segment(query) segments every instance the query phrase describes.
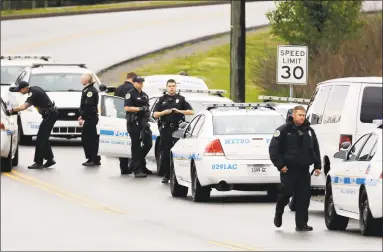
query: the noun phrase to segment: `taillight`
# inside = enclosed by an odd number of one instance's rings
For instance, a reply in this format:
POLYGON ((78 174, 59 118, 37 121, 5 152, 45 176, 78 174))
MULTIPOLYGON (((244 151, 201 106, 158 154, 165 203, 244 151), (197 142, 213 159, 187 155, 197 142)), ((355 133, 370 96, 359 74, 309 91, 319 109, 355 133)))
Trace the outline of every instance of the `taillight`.
POLYGON ((341 150, 341 144, 344 142, 350 142, 351 146, 352 144, 352 135, 340 135, 339 144, 339 149, 337 150, 341 150))
POLYGON ((211 142, 206 146, 205 150, 204 155, 216 155, 223 156, 224 154, 223 149, 221 143, 219 139, 215 139, 215 140, 211 142))
POLYGON ((5 125, 2 123, 0 123, 0 129, 5 129, 5 125))
POLYGON ((382 180, 383 178, 383 172, 381 172, 379 179, 382 180))

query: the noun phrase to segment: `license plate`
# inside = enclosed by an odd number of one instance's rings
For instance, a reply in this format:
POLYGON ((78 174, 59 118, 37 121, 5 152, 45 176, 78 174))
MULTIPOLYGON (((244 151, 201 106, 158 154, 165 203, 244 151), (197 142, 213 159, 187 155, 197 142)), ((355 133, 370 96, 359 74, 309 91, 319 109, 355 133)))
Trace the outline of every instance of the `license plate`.
POLYGON ((267 174, 267 167, 264 165, 248 165, 248 170, 249 168, 250 173, 255 174, 267 174))

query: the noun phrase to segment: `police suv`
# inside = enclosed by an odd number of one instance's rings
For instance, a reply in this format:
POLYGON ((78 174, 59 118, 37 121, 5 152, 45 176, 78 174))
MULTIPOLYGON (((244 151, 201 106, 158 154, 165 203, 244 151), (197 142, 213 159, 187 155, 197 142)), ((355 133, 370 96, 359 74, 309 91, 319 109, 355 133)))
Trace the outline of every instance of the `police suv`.
POLYGON ((41 55, 40 56, 36 55, 2 55, 1 58, 1 96, 6 103, 8 97, 7 97, 9 86, 14 83, 17 78, 23 69, 30 66, 34 63, 44 63, 49 62, 50 57, 41 55))
POLYGON ((374 130, 364 134, 352 145, 348 141, 342 143, 341 150, 334 155, 334 161, 326 179, 325 208, 325 222, 328 229, 333 230, 346 230, 350 218, 359 220, 360 226, 360 231, 362 235, 368 235, 375 234, 382 231, 383 224, 382 220, 382 153, 383 151, 382 146, 383 142, 382 136, 383 120, 377 120, 373 122, 380 126, 374 130))
POLYGON ((280 182, 280 176, 278 171, 273 165, 269 157, 269 144, 276 128, 285 123, 285 118, 271 107, 266 104, 229 103, 225 104, 207 104, 207 109, 193 118, 191 122, 183 129, 179 129, 173 133, 173 137, 180 138, 171 151, 171 164, 170 189, 173 197, 186 197, 190 186, 194 202, 209 200, 212 188, 219 191, 240 190, 266 190, 271 199, 276 199, 278 193, 277 186, 280 182))
MULTIPOLYGON (((71 64, 49 63, 38 63, 24 69, 17 78, 15 82, 9 88, 9 104, 14 107, 25 102, 27 95, 23 95, 15 90, 18 85, 21 81, 26 81, 32 86, 38 86, 45 90, 50 98, 55 104, 59 112, 58 119, 53 128, 51 135, 53 137, 75 138, 80 137, 82 128, 78 123, 79 111, 80 103, 83 87, 80 83, 80 78, 82 74, 91 72, 95 80, 95 88, 101 91, 100 96, 107 91, 111 91, 113 87, 108 88, 104 85, 102 85, 96 74, 87 68, 85 64, 71 64)), ((19 129, 19 135, 21 143, 26 143, 32 141, 32 136, 36 136, 38 131, 39 126, 42 120, 41 116, 37 111, 35 107, 31 106, 27 110, 20 112, 18 119, 19 129)))
POLYGON ((292 114, 292 109, 296 106, 303 106, 306 110, 307 106, 307 105, 310 100, 311 99, 297 98, 286 97, 268 96, 259 96, 258 99, 264 101, 262 102, 266 102, 274 107, 276 111, 282 114, 286 118, 292 114), (274 101, 279 102, 277 103, 271 103, 269 102, 274 101))
POLYGON ((13 113, 11 114, 2 98, 1 99, 1 116, 0 121, 1 139, 1 172, 9 172, 12 170, 12 166, 18 166, 18 132, 17 117, 17 113, 13 113))

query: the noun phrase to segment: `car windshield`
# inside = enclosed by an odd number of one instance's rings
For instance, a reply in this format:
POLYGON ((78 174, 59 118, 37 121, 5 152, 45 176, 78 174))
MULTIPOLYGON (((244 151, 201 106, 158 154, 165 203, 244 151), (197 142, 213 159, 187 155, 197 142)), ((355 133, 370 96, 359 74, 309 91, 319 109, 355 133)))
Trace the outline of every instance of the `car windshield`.
POLYGON ((17 78, 25 67, 28 67, 26 66, 1 66, 1 85, 10 85, 14 82, 15 82, 17 78))
MULTIPOLYGON (((30 76, 29 82, 30 86, 38 86, 47 92, 71 92, 69 91, 81 92, 84 88, 80 82, 80 78, 82 75, 82 73, 50 73, 48 74, 34 74, 30 76)), ((98 85, 94 86, 98 89, 98 85)))
POLYGON ((213 129, 215 135, 228 135, 251 134, 273 134, 278 127, 285 123, 283 116, 279 115, 254 115, 248 114, 244 115, 243 114, 239 115, 233 115, 213 116, 213 129))
POLYGON ((194 115, 191 115, 185 116, 186 121, 189 122, 194 118, 194 116, 201 112, 205 111, 207 108, 207 106, 203 104, 206 103, 212 103, 219 104, 224 102, 213 102, 209 100, 189 100, 186 98, 189 103, 192 107, 194 111, 194 115))

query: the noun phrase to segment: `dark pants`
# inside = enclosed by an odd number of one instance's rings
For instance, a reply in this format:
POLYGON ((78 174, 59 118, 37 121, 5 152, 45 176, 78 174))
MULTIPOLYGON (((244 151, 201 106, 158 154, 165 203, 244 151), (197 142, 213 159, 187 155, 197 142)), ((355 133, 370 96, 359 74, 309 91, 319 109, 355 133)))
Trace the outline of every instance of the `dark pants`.
POLYGON ((135 174, 143 173, 145 168, 146 163, 145 159, 152 146, 152 133, 149 127, 143 128, 135 124, 127 124, 127 130, 131 139, 131 155, 132 153, 131 162, 131 167, 135 174))
POLYGON ((99 162, 100 160, 100 156, 96 155, 98 154, 99 146, 99 136, 97 133, 97 129, 98 117, 90 119, 88 119, 84 121, 82 128, 82 133, 81 138, 84 151, 86 159, 87 159, 94 162, 99 162))
POLYGON ((299 168, 298 166, 296 170, 289 169, 287 174, 281 174, 281 181, 280 194, 276 206, 276 215, 283 215, 285 206, 289 203, 290 198, 294 193, 295 197, 296 207, 295 217, 296 227, 302 227, 307 224, 308 220, 308 210, 310 203, 310 191, 311 177, 309 171, 309 167, 305 167, 299 168))
POLYGON ((35 163, 42 165, 44 159, 48 160, 52 160, 54 157, 53 152, 51 146, 49 142, 49 138, 54 125, 57 120, 57 112, 50 112, 47 117, 43 118, 38 131, 36 139, 36 144, 34 160, 35 163))
POLYGON ((160 155, 160 170, 164 173, 164 177, 169 178, 170 176, 170 151, 171 149, 177 141, 178 139, 172 137, 172 133, 176 131, 179 127, 163 127, 165 128, 160 128, 160 140, 161 138, 160 145, 159 153, 160 155))
POLYGON ((119 158, 120 163, 120 167, 121 171, 126 171, 128 168, 130 159, 128 158, 119 158))

